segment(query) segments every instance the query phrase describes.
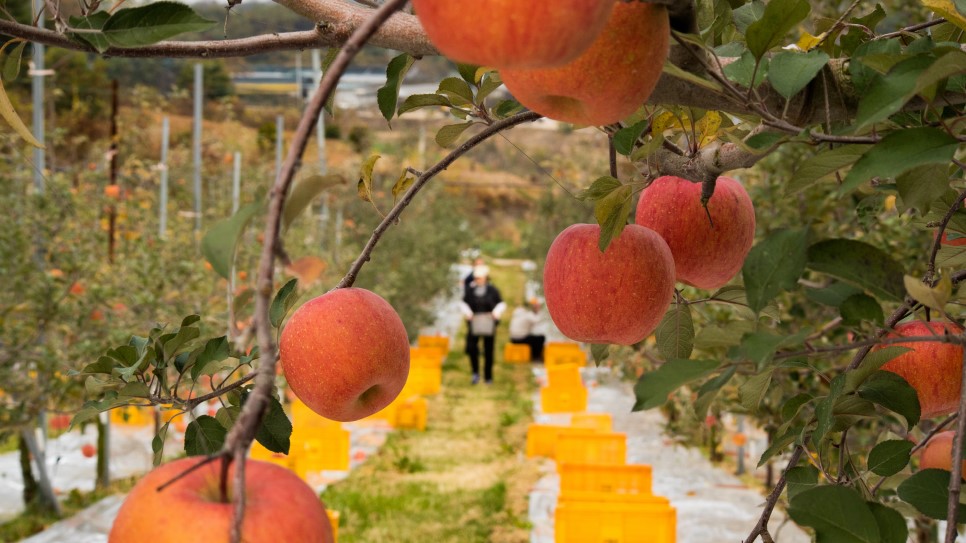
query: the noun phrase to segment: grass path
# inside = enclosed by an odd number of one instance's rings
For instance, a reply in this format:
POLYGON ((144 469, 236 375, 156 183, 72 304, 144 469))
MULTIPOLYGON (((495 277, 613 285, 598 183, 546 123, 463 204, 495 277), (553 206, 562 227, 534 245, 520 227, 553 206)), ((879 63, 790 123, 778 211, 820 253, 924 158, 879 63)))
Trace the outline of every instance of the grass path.
MULTIPOLYGON (((527 460, 524 455, 527 424, 532 420, 531 393, 534 387, 531 370, 527 365, 505 364, 497 357, 494 385, 471 385, 468 359, 462 352, 462 341, 457 340, 443 365, 443 387, 440 394, 429 397, 427 431, 394 431, 380 450, 346 478, 330 487, 321 495, 327 506, 340 512, 339 543, 472 543, 476 542, 525 543, 529 541, 528 492, 539 477, 537 462, 527 460)), ((523 281, 518 271, 508 289, 513 293, 523 281)), ((498 348, 507 338, 505 319, 498 336, 498 348)))

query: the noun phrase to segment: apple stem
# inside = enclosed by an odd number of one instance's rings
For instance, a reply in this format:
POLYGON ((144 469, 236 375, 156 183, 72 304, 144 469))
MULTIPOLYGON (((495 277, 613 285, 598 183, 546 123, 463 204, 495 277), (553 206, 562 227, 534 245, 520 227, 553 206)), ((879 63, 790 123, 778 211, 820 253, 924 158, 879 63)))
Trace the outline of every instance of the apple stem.
POLYGON ((716 177, 712 176, 708 176, 702 183, 701 196, 701 203, 707 215, 712 230, 714 227, 713 221, 708 206, 708 204, 714 193, 716 185, 716 177))
POLYGON ((227 455, 221 455, 221 471, 219 481, 219 495, 221 503, 231 503, 228 494, 228 473, 231 462, 231 457, 227 455))

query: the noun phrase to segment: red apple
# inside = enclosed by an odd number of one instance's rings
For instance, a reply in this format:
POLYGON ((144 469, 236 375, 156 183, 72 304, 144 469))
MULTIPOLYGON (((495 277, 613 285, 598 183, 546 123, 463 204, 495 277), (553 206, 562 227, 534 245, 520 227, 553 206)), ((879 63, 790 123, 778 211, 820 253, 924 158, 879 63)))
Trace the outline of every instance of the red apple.
POLYGON ((97 452, 97 448, 93 445, 88 443, 83 445, 81 449, 82 455, 87 458, 91 458, 95 456, 97 452))
MULTIPOLYGON (((917 392, 921 410, 921 418, 930 418, 949 414, 958 410, 962 380, 963 347, 950 343, 918 341, 914 342, 893 344, 913 349, 884 364, 881 369, 893 372, 904 378, 917 392)), ((947 333, 957 335, 963 332, 956 324, 937 321, 926 322, 914 321, 897 325, 887 338, 940 336, 947 333)))
POLYGON ((589 47, 606 23, 614 5, 613 0, 559 0, 553 1, 479 0, 471 2, 448 0, 413 0, 416 14, 431 41, 446 57, 459 62, 501 68, 532 68, 557 66, 572 60, 589 47))
POLYGON ((332 291, 307 302, 294 313, 282 332, 279 343, 281 364, 288 383, 295 395, 314 411, 325 418, 344 422, 362 419, 386 407, 400 393, 408 378, 410 353, 407 332, 398 315, 384 299, 366 289, 346 288, 332 291))
POLYGON ((548 251, 544 269, 544 288, 547 308, 554 323, 569 339, 594 343, 635 344, 646 338, 658 325, 669 306, 674 293, 674 265, 670 250, 664 240, 654 231, 638 225, 627 225, 619 237, 613 239, 603 254, 598 247, 600 226, 588 224, 577 224, 569 227, 559 234, 548 251))
MULTIPOLYGON (((950 231, 944 231, 941 237, 940 245, 955 246, 961 246, 966 245, 966 237, 957 237, 953 239, 949 239, 948 235, 950 231)), ((961 236, 958 232, 954 235, 961 236)))
POLYGON ((742 185, 729 177, 718 177, 714 193, 705 208, 701 202, 701 184, 671 176, 664 176, 655 180, 641 194, 636 213, 636 223, 654 230, 663 237, 670 247, 674 259, 677 281, 703 289, 715 289, 725 285, 739 272, 753 244, 756 223, 753 203, 742 185))
MULTIPOLYGON (((542 69, 501 69, 500 74, 509 92, 521 103, 530 109, 550 118, 582 125, 603 125, 616 122, 630 115, 646 102, 661 75, 669 47, 669 21, 666 9, 662 6, 635 1, 617 3, 607 24, 590 47, 574 60, 562 66, 542 69)), ((466 2, 452 2, 462 7, 466 2)), ((556 4, 543 2, 556 8, 556 4)))
MULTIPOLYGON (((928 469, 933 468, 951 471, 952 463, 952 454, 955 432, 953 431, 944 431, 933 436, 922 449, 919 465, 920 469, 928 469)), ((962 473, 966 476, 966 461, 963 461, 963 468, 962 473)))
MULTIPOLYGON (((204 459, 195 457, 178 460, 155 468, 139 481, 122 504, 109 535, 108 543, 182 543, 186 542, 229 543, 234 504, 221 501, 219 489, 220 462, 212 462, 190 473, 159 491, 160 487, 204 459)), ((245 469, 246 506, 241 539, 247 543, 299 542, 304 543, 332 543, 334 538, 324 505, 312 489, 290 470, 266 462, 247 460, 245 469)), ((234 465, 229 469, 229 481, 233 481, 234 465)))

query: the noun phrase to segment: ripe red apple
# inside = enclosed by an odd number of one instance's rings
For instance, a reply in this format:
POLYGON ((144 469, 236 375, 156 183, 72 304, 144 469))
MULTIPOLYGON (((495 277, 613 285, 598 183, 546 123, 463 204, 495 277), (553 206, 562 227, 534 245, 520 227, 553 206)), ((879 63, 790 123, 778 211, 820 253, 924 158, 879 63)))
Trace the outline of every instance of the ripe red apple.
POLYGON ((335 290, 308 301, 293 314, 283 331, 279 343, 281 364, 290 388, 308 407, 325 418, 344 422, 362 419, 386 407, 400 392, 408 379, 410 354, 407 332, 397 313, 384 299, 365 289, 345 288, 335 290))
MULTIPOLYGON (((955 434, 955 431, 944 431, 933 436, 922 449, 919 465, 921 469, 928 469, 933 468, 951 471, 952 463, 952 452, 955 434)), ((966 460, 964 460, 962 473, 966 476, 966 460)))
POLYGON ((674 289, 674 265, 670 250, 664 240, 654 231, 638 225, 627 225, 619 237, 613 239, 603 254, 598 247, 600 226, 588 224, 577 224, 569 227, 559 234, 548 251, 544 271, 544 288, 547 308, 554 323, 569 339, 595 343, 634 344, 646 338, 658 325, 670 304, 674 289))
MULTIPOLYGON (((186 475, 161 491, 157 489, 204 459, 195 457, 178 460, 155 468, 139 481, 122 504, 109 535, 108 543, 178 543, 189 542, 228 543, 235 505, 221 501, 219 489, 220 462, 212 462, 186 475)), ((312 489, 290 470, 266 462, 247 460, 245 469, 246 506, 241 539, 247 543, 299 542, 304 543, 332 543, 334 538, 324 505, 312 489)), ((233 481, 234 465, 229 469, 229 481, 233 481)))
POLYGON ((756 223, 753 203, 740 183, 728 177, 718 177, 714 193, 705 208, 701 202, 701 184, 671 176, 664 176, 655 180, 641 194, 636 213, 636 223, 652 229, 662 236, 668 244, 674 259, 677 281, 703 289, 715 289, 725 285, 739 272, 753 244, 756 223))
POLYGON ((82 455, 87 458, 91 458, 95 456, 97 452, 97 448, 93 445, 88 443, 83 445, 81 449, 82 455))
MULTIPOLYGON (((646 102, 661 75, 669 47, 669 21, 666 9, 662 6, 635 1, 616 3, 607 24, 590 47, 574 60, 560 67, 537 69, 501 69, 500 74, 508 90, 522 104, 530 109, 550 118, 582 125, 603 125, 616 122, 628 116, 646 102)), ((557 9, 555 3, 542 2, 557 9)), ((466 2, 451 2, 462 7, 466 2)))
MULTIPOLYGON (((918 341, 914 342, 893 344, 913 349, 884 364, 881 369, 893 372, 904 378, 917 392, 923 419, 949 414, 958 410, 962 380, 963 347, 950 343, 918 341)), ((957 335, 962 334, 962 329, 952 323, 936 321, 925 322, 915 321, 897 325, 887 338, 940 336, 946 333, 957 335)))
POLYGON ((572 60, 589 47, 607 22, 615 2, 596 0, 566 0, 527 2, 512 0, 478 0, 471 2, 448 0, 413 0, 415 12, 432 43, 446 56, 458 62, 501 68, 533 68, 557 66, 572 60))

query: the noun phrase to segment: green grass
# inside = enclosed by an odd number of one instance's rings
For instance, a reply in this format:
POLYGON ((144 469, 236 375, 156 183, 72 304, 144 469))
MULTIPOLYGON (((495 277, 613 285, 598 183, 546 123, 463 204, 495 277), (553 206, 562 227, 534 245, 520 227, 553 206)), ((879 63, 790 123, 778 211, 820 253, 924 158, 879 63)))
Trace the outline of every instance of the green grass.
MULTIPOLYGON (((530 398, 534 385, 529 366, 503 364, 498 353, 493 386, 471 385, 468 359, 462 352, 463 340, 457 337, 443 366, 443 390, 430 398, 427 431, 394 431, 378 453, 350 474, 348 478, 329 487, 322 495, 327 507, 340 512, 339 543, 484 543, 524 543, 529 541, 530 526, 527 521, 527 499, 529 490, 539 476, 536 462, 523 459, 527 424, 532 421, 532 404, 530 398)), ((513 282, 522 283, 522 274, 506 273, 499 278, 511 291, 519 289, 513 282)), ((507 335, 503 330, 499 343, 500 348, 507 335)))
POLYGON ((51 524, 75 514, 108 496, 129 491, 140 477, 131 477, 114 481, 108 487, 87 492, 72 490, 61 503, 63 510, 63 517, 59 518, 49 513, 28 509, 19 515, 0 525, 0 542, 15 542, 40 532, 51 524))

